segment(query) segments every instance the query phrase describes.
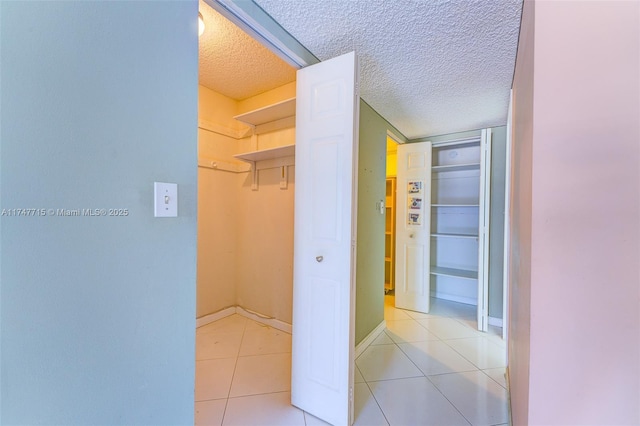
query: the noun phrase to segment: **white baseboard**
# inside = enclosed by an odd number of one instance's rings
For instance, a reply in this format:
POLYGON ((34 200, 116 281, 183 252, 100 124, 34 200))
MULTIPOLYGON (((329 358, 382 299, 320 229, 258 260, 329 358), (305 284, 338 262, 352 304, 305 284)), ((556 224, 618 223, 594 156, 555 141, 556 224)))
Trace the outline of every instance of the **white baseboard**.
POLYGON ((261 314, 249 311, 239 306, 232 306, 211 314, 206 315, 196 319, 196 328, 198 328, 236 313, 245 317, 288 333, 292 334, 292 325, 274 318, 270 318, 261 314))
POLYGON ((501 329, 503 326, 503 319, 501 318, 497 318, 489 316, 488 320, 488 324, 492 326, 500 327, 501 329))
POLYGON ((434 291, 431 292, 431 297, 435 297, 441 299, 466 304, 477 306, 477 299, 468 297, 453 295, 450 294, 434 291))
POLYGON ((221 310, 211 314, 206 315, 202 317, 196 319, 196 328, 198 328, 213 322, 234 314, 236 311, 236 307, 232 306, 221 310))
POLYGON ((372 331, 356 346, 354 358, 356 358, 362 354, 375 340, 383 331, 386 327, 386 321, 384 320, 372 331))
POLYGON ((256 313, 247 310, 239 306, 236 306, 235 311, 236 313, 245 317, 277 329, 285 332, 291 334, 292 332, 292 325, 285 322, 256 313))

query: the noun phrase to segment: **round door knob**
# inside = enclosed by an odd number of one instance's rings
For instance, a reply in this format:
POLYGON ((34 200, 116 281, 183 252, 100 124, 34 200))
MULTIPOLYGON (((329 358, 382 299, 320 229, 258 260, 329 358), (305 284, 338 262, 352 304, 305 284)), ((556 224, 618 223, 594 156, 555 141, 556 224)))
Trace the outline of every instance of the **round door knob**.
POLYGON ((414 238, 414 234, 410 234, 409 237, 410 238, 414 238))
POLYGON ((323 256, 316 256, 316 261, 320 263, 321 262, 323 261, 323 256))

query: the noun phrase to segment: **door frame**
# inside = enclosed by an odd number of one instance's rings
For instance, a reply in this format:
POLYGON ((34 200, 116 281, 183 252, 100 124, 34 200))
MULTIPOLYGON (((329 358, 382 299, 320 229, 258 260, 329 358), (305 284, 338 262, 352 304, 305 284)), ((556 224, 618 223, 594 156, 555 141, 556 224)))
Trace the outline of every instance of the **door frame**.
MULTIPOLYGON (((507 341, 509 333, 508 327, 509 323, 509 285, 510 263, 510 252, 511 240, 510 236, 511 228, 511 193, 512 171, 512 161, 513 101, 513 91, 511 88, 510 92, 506 133, 506 149, 505 172, 504 230, 503 277, 503 300, 502 317, 503 321, 502 328, 502 337, 504 341, 507 341)), ((507 363, 508 361, 508 352, 507 354, 507 363)))
POLYGON ((230 0, 202 0, 208 5, 255 39, 277 56, 295 68, 300 69, 320 62, 321 61, 279 25, 280 24, 253 2, 230 0))

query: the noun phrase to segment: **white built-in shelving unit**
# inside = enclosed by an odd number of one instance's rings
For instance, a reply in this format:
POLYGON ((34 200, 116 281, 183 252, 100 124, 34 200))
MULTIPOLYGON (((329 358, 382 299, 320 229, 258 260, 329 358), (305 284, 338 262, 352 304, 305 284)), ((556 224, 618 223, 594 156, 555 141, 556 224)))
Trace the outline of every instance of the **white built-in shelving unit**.
MULTIPOLYGON (((257 147, 257 136, 262 133, 271 132, 295 126, 296 101, 294 97, 286 100, 235 116, 235 119, 251 126, 253 132, 254 144, 257 147)), ((237 159, 251 164, 252 180, 252 189, 258 190, 258 170, 278 167, 281 168, 281 176, 280 189, 287 189, 288 174, 287 167, 295 164, 295 144, 266 149, 259 149, 254 151, 233 155, 237 159)))
POLYGON ((480 205, 480 139, 465 140, 458 143, 432 144, 431 184, 431 292, 437 297, 465 303, 477 304, 479 211, 480 205))
POLYGON ((488 201, 482 187, 486 178, 485 150, 486 144, 481 137, 432 145, 431 185, 430 258, 431 292, 435 297, 475 305, 483 302, 482 293, 486 284, 482 281, 484 276, 484 234, 488 225, 485 220, 485 206, 488 201))

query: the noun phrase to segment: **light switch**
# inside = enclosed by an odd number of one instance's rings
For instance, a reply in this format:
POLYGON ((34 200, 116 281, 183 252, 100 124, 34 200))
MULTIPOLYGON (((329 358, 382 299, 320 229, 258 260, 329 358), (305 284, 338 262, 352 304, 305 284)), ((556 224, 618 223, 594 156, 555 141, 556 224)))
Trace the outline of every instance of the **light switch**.
POLYGON ((173 183, 154 182, 154 217, 177 217, 178 191, 177 184, 173 183))

